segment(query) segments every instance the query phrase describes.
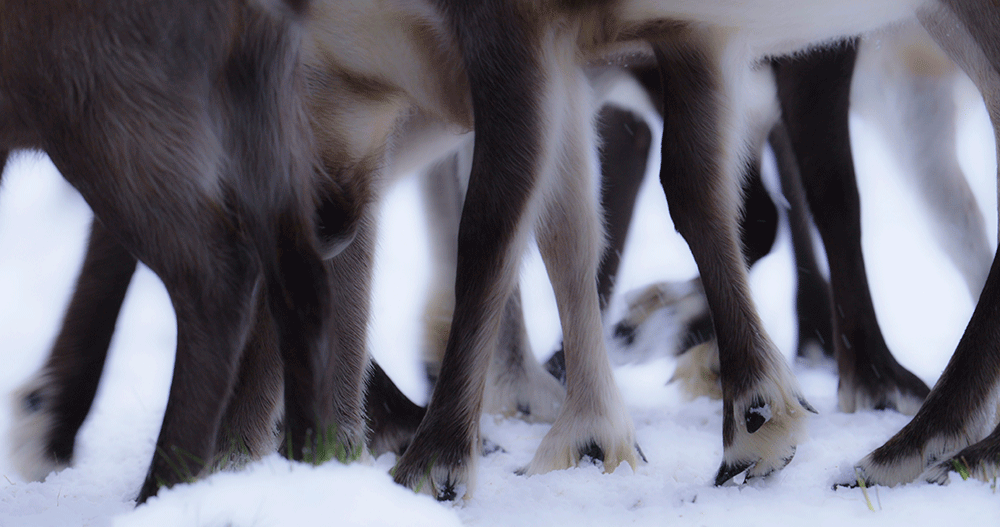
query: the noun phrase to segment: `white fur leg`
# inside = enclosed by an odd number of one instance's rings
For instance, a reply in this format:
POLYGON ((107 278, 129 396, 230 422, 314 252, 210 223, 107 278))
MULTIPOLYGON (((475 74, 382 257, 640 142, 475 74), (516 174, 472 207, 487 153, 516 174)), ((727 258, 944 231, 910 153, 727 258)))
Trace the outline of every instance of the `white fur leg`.
MULTIPOLYGON (((808 411, 814 411, 800 394, 797 382, 783 358, 775 352, 770 352, 764 373, 754 386, 732 402, 730 408, 724 408, 724 420, 734 420, 733 440, 724 450, 723 462, 716 479, 716 485, 724 483, 746 469, 747 479, 766 476, 786 466, 794 456, 796 445, 806 439, 805 420, 808 411)), ((724 429, 729 425, 724 422, 724 429)))
POLYGON ((40 374, 12 393, 12 420, 10 434, 11 458, 16 469, 28 481, 41 481, 50 473, 60 470, 69 465, 58 463, 47 451, 48 440, 55 424, 49 405, 52 395, 45 376, 40 374))
POLYGON ((556 153, 556 184, 547 190, 546 207, 537 231, 538 244, 556 297, 562 328, 567 371, 567 400, 553 426, 541 443, 527 472, 538 473, 575 466, 582 457, 603 458, 605 471, 612 471, 624 461, 635 467, 639 461, 632 422, 614 380, 604 345, 596 282, 596 272, 603 246, 598 209, 596 140, 592 118, 596 110, 575 52, 575 36, 559 35, 559 29, 553 29, 550 42, 545 42, 544 61, 549 61, 545 115, 557 135, 549 138, 556 153))

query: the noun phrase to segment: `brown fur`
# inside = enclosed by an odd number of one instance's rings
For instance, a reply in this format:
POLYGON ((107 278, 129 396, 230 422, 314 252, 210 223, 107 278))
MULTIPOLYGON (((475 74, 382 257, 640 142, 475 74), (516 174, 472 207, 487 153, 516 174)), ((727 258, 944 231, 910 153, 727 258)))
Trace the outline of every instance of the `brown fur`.
POLYGON ((234 1, 68 3, 45 1, 9 1, 0 5, 0 31, 5 37, 0 52, 0 149, 42 149, 81 193, 113 237, 160 276, 172 300, 178 320, 177 357, 169 401, 153 461, 138 499, 141 503, 160 487, 198 476, 212 457, 225 404, 234 388, 235 375, 255 312, 266 309, 274 318, 285 365, 285 421, 294 457, 314 448, 317 436, 339 425, 324 402, 332 400, 322 382, 327 314, 326 273, 320 264, 312 227, 311 143, 302 111, 302 91, 297 70, 298 31, 287 17, 303 9, 305 3, 265 10, 234 1))

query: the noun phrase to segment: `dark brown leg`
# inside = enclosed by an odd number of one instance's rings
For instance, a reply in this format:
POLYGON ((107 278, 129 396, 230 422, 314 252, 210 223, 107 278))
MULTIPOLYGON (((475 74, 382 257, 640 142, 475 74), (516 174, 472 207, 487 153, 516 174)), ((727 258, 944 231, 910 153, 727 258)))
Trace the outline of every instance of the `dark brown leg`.
POLYGON ((860 204, 853 168, 847 120, 851 79, 856 55, 855 46, 849 45, 814 51, 806 56, 776 61, 775 66, 779 97, 787 130, 797 159, 810 207, 826 247, 830 269, 833 304, 833 342, 840 378, 838 393, 841 410, 847 412, 868 408, 894 409, 912 414, 929 391, 923 382, 899 364, 889 351, 879 328, 869 290, 861 247, 860 204))
POLYGON ((504 305, 514 286, 516 265, 523 242, 518 235, 537 176, 542 143, 538 96, 542 81, 538 72, 538 60, 533 51, 538 36, 527 31, 516 13, 506 12, 507 6, 453 1, 443 5, 464 56, 471 90, 477 134, 471 174, 459 229, 454 315, 439 377, 425 415, 414 438, 394 469, 394 481, 412 488, 421 488, 442 500, 464 496, 475 470, 479 435, 479 423, 485 379, 504 305))
POLYGON ((71 464, 76 436, 92 405, 121 306, 136 266, 136 261, 98 220, 94 219, 91 225, 91 232, 85 260, 59 334, 44 366, 36 378, 20 389, 18 412, 14 418, 24 424, 15 427, 13 436, 19 469, 27 478, 40 479, 53 470, 71 464))
POLYGON ((798 164, 784 121, 779 121, 769 135, 769 141, 775 154, 783 193, 790 205, 788 213, 797 279, 796 296, 796 308, 798 324, 798 357, 813 358, 818 354, 812 350, 819 349, 819 355, 833 356, 831 301, 830 288, 820 270, 816 258, 812 233, 812 221, 798 164))
POLYGON ((724 458, 715 482, 721 484, 749 468, 748 476, 761 476, 784 467, 793 455, 806 411, 793 376, 784 360, 766 336, 751 300, 737 229, 739 187, 736 174, 727 174, 720 129, 724 107, 716 98, 725 96, 715 57, 707 56, 697 45, 682 43, 675 46, 654 45, 662 78, 665 113, 661 181, 677 229, 687 241, 698 266, 714 322, 719 349, 724 406, 723 436, 724 458))

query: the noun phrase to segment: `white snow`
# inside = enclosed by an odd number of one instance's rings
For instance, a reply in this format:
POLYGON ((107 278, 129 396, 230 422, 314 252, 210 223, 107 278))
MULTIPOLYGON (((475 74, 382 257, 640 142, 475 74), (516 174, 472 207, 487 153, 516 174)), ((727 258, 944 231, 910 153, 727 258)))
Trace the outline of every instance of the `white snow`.
MULTIPOLYGON (((835 479, 907 422, 907 417, 891 412, 839 413, 836 407, 836 380, 830 369, 794 365, 807 399, 821 412, 808 420, 809 435, 786 470, 761 482, 715 488, 711 483, 721 458, 721 403, 703 398, 688 402, 674 385, 664 385, 674 366, 670 358, 615 369, 648 464, 604 475, 595 465, 530 477, 515 476, 514 470, 527 464, 548 427, 484 416, 483 432, 506 450, 480 460, 478 486, 471 498, 456 504, 441 504, 391 484, 392 456, 383 456, 371 464, 304 466, 272 456, 238 473, 221 473, 189 485, 177 485, 137 509, 131 501, 145 474, 165 404, 174 347, 174 321, 162 285, 143 268, 130 291, 95 408, 79 436, 76 465, 39 482, 24 482, 13 470, 5 434, 10 425, 9 402, 0 406, 0 526, 87 526, 458 525, 841 525, 945 525, 959 520, 968 525, 995 525, 1000 515, 1000 492, 987 483, 956 481, 943 487, 920 484, 868 489, 872 512, 861 489, 832 491, 835 479)), ((901 362, 930 384, 937 379, 974 308, 961 279, 929 240, 923 219, 869 123, 852 120, 861 183, 865 225, 864 246, 878 314, 888 343, 901 362)), ((37 369, 49 347, 81 260, 89 212, 82 200, 63 182, 44 158, 28 155, 7 171, 0 200, 0 340, 3 344, 0 393, 7 395, 37 369)), ((415 184, 404 180, 386 203, 371 350, 408 395, 423 403, 426 389, 418 365, 419 319, 429 266, 415 184)), ((692 277, 695 265, 671 225, 655 177, 648 178, 623 264, 618 293, 660 280, 692 277)), ((786 233, 775 249, 751 274, 759 310, 775 342, 790 357, 794 342, 790 251, 786 233)), ((960 137, 964 163, 989 215, 986 225, 996 227, 995 161, 992 139, 982 102, 967 96, 960 137)), ((535 353, 546 358, 559 338, 556 315, 537 253, 532 253, 524 266, 525 300, 535 353)))

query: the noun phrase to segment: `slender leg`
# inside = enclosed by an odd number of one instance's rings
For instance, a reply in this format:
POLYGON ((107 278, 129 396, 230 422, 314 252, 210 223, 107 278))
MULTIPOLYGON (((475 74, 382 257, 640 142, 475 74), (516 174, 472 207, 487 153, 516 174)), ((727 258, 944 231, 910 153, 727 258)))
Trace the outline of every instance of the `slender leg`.
POLYGON ((541 112, 539 58, 536 54, 540 36, 530 31, 520 13, 506 12, 517 7, 454 1, 443 6, 463 54, 472 95, 476 135, 471 174, 459 229, 454 315, 440 373, 426 415, 410 445, 394 469, 394 481, 412 488, 420 488, 441 499, 454 499, 470 492, 475 473, 483 390, 505 303, 515 284, 519 259, 532 218, 532 197, 540 170, 544 170, 541 112))
MULTIPOLYGON (((606 105, 600 110, 597 120, 597 131, 601 147, 599 151, 601 176, 601 207, 607 242, 597 274, 597 283, 600 306, 603 313, 611 298, 621 257, 632 218, 636 199, 645 175, 651 146, 652 133, 649 127, 637 114, 611 105, 606 105)), ((546 370, 561 382, 565 384, 566 370, 564 351, 560 349, 545 363, 546 370)))
POLYGON ((779 96, 785 121, 799 165, 810 207, 826 247, 830 269, 833 304, 833 342, 840 378, 838 393, 841 410, 847 412, 868 408, 895 409, 905 413, 914 413, 929 390, 923 382, 899 364, 889 351, 879 328, 869 290, 861 248, 860 203, 853 169, 847 120, 851 80, 856 56, 855 46, 851 45, 815 51, 806 56, 778 61, 775 66, 779 96))
POLYGON ((962 72, 933 41, 924 29, 914 24, 901 29, 890 39, 882 39, 876 44, 863 41, 859 51, 852 96, 852 108, 877 125, 927 210, 932 216, 928 226, 937 243, 963 277, 972 299, 977 299, 988 274, 993 252, 981 210, 959 161, 957 149, 957 111, 953 89, 962 72))
MULTIPOLYGON (((462 151, 435 165, 425 174, 423 194, 427 205, 432 244, 432 253, 435 259, 431 293, 425 312, 426 342, 424 350, 425 364, 432 386, 437 377, 454 307, 455 258, 459 221, 465 190, 462 180, 469 170, 464 160, 471 156, 471 150, 462 151)), ((519 285, 506 302, 497 348, 493 353, 485 387, 483 412, 521 418, 531 422, 553 422, 565 398, 565 389, 543 369, 536 359, 530 347, 521 302, 519 285)))
POLYGON ((136 266, 136 259, 124 249, 96 217, 92 222, 88 248, 72 299, 64 316, 61 330, 45 364, 36 377, 18 390, 12 437, 13 448, 19 471, 27 478, 40 480, 50 472, 71 464, 76 435, 92 405, 120 309, 136 266))
POLYGON ((597 118, 597 132, 600 146, 601 206, 606 233, 607 242, 598 270, 598 292, 602 313, 606 307, 611 297, 627 235, 632 219, 637 196, 645 175, 652 138, 652 133, 648 125, 637 115, 627 110, 606 104, 600 111, 597 118))
MULTIPOLYGON (((367 337, 376 239, 376 220, 373 207, 368 207, 361 215, 354 230, 353 242, 341 253, 324 263, 330 279, 329 309, 331 313, 330 321, 326 328, 329 362, 321 378, 328 386, 336 429, 333 456, 344 462, 362 456, 367 433, 364 418, 366 378, 369 370, 369 362, 367 337)), ((366 182, 377 178, 367 177, 366 182)))
POLYGON ((831 301, 830 288, 819 269, 815 253, 812 232, 812 221, 798 164, 787 129, 783 121, 778 121, 769 135, 769 141, 775 154, 784 197, 789 201, 788 215, 797 277, 796 304, 798 327, 798 357, 812 358, 818 355, 833 356, 831 301), (811 351, 818 348, 819 352, 811 351))
POLYGON ((550 78, 551 87, 562 89, 562 93, 549 95, 551 108, 549 119, 562 141, 557 146, 556 180, 551 186, 537 231, 537 240, 555 295, 562 327, 566 367, 567 397, 558 417, 538 448, 526 472, 538 473, 575 466, 583 456, 602 461, 604 470, 609 472, 625 461, 634 468, 642 456, 637 450, 633 426, 613 377, 604 345, 598 294, 595 288, 597 268, 604 250, 594 185, 598 172, 598 163, 593 146, 596 142, 591 115, 592 105, 585 76, 563 60, 574 56, 571 50, 560 48, 567 43, 558 37, 545 58, 550 61, 545 70, 555 77, 557 71, 563 74, 560 78, 550 78))
POLYGON ((724 143, 739 140, 721 133, 726 105, 716 99, 727 96, 716 57, 707 52, 709 48, 683 42, 675 45, 661 44, 654 45, 662 77, 665 113, 661 181, 676 227, 688 243, 698 265, 716 330, 724 406, 723 435, 724 457, 715 484, 722 484, 748 468, 748 477, 765 475, 785 466, 794 454, 807 410, 790 370, 767 336, 756 313, 747 284, 745 264, 740 252, 737 228, 738 180, 735 172, 737 163, 722 154, 726 151, 736 151, 724 143))

